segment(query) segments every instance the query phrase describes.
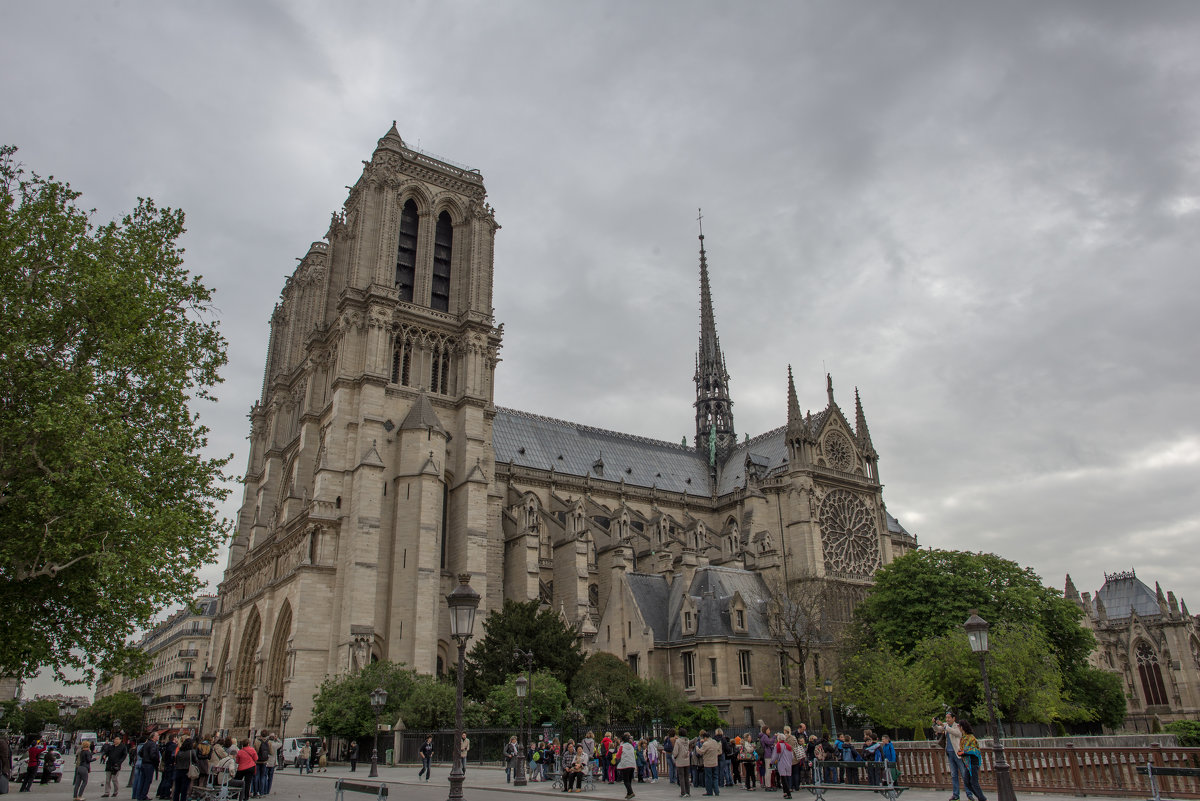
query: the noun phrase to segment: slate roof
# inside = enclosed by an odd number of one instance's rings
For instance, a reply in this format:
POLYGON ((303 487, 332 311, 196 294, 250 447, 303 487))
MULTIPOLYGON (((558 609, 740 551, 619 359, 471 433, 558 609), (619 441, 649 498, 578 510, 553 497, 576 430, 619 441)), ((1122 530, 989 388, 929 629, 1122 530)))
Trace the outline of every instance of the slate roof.
POLYGON ((697 567, 690 584, 678 579, 669 587, 664 576, 638 573, 627 574, 626 581, 643 617, 653 630, 655 642, 679 642, 695 638, 720 637, 747 637, 764 639, 769 637, 762 603, 767 595, 767 589, 760 574, 741 569, 716 566, 697 567), (739 592, 746 605, 746 633, 733 632, 730 606, 735 594, 739 592), (695 606, 698 615, 696 633, 685 637, 682 632, 682 614, 685 592, 695 606))
POLYGON ((889 532, 903 534, 907 536, 912 536, 900 523, 900 522, 889 513, 885 512, 887 527, 889 532))
MULTIPOLYGON (((690 446, 611 431, 498 406, 493 428, 493 447, 498 462, 580 476, 591 475, 636 486, 701 495, 709 494, 709 475, 706 454, 699 453, 690 446), (593 468, 598 459, 603 462, 602 476, 593 468)), ((786 467, 785 425, 736 445, 719 472, 717 492, 722 495, 745 485, 745 463, 747 455, 768 474, 786 467)), ((812 416, 814 434, 824 422, 826 411, 812 416)))
POLYGON ((710 494, 706 460, 691 448, 678 444, 610 431, 515 410, 498 407, 493 424, 493 446, 497 462, 546 470, 578 476, 597 475, 592 466, 601 458, 604 465, 602 478, 643 487, 702 495, 710 494))
POLYGON ((1138 616, 1155 616, 1161 613, 1155 593, 1132 572, 1107 576, 1104 586, 1097 592, 1096 598, 1102 601, 1109 619, 1121 619, 1130 617, 1131 606, 1138 616))

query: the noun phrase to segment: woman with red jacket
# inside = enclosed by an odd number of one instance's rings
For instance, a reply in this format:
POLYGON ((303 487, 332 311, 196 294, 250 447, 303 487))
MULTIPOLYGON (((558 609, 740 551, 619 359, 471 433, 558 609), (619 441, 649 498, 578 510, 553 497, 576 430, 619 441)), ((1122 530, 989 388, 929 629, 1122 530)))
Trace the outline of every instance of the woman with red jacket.
POLYGON ((241 801, 245 801, 249 796, 250 787, 256 768, 258 757, 251 740, 247 739, 244 745, 236 752, 236 763, 237 771, 235 778, 242 781, 240 796, 241 801))

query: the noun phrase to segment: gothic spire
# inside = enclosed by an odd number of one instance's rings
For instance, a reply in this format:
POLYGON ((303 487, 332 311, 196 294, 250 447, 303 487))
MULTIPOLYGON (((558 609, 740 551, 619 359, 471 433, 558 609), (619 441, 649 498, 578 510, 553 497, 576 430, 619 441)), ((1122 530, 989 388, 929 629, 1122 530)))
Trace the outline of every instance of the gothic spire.
POLYGON ((1080 596, 1078 591, 1072 580, 1071 576, 1067 573, 1063 598, 1069 600, 1079 600, 1080 596))
POLYGON ((789 363, 788 368, 788 399, 787 422, 790 430, 794 425, 799 425, 803 424, 803 417, 798 402, 791 365, 789 363))
POLYGON ((856 411, 855 432, 857 436, 865 454, 870 457, 874 457, 876 455, 866 421, 858 388, 855 386, 855 401, 856 411))
POLYGON ((376 151, 377 154, 380 150, 388 150, 399 153, 406 145, 402 139, 397 129, 394 119, 392 125, 385 135, 378 140, 376 151))
POLYGON ((736 444, 731 401, 728 390, 729 379, 716 330, 702 224, 702 215, 700 215, 700 333, 694 380, 696 384, 696 449, 709 452, 710 467, 714 469, 736 444))
POLYGON ((827 387, 828 407, 832 410, 836 405, 834 398, 833 386, 831 374, 827 372, 827 387))

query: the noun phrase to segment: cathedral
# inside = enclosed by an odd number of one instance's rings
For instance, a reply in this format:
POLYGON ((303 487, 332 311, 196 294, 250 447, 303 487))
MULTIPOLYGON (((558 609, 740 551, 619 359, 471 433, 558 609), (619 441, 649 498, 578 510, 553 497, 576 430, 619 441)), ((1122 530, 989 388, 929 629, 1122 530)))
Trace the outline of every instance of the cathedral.
POLYGON ((309 720, 314 691, 323 680, 383 659, 404 663, 422 673, 442 674, 454 654, 445 597, 464 573, 481 597, 478 621, 508 600, 539 600, 579 629, 589 650, 614 653, 644 678, 667 677, 697 703, 713 703, 734 724, 787 719, 772 698, 793 679, 771 634, 765 604, 772 587, 804 575, 828 585, 842 618, 866 590, 877 567, 916 547, 916 540, 885 509, 875 451, 857 390, 852 412, 842 411, 827 377, 825 409, 802 413, 790 369, 780 364, 780 427, 737 440, 729 373, 717 333, 703 233, 699 245, 700 327, 695 369, 695 440, 676 444, 496 406, 493 390, 504 328, 492 316, 496 219, 480 175, 408 146, 394 126, 381 138, 322 241, 314 242, 286 283, 272 315, 261 398, 250 412, 250 450, 243 498, 220 592, 211 645, 216 682, 204 728, 243 732, 251 728, 279 728, 283 701, 294 706, 293 725, 309 720))

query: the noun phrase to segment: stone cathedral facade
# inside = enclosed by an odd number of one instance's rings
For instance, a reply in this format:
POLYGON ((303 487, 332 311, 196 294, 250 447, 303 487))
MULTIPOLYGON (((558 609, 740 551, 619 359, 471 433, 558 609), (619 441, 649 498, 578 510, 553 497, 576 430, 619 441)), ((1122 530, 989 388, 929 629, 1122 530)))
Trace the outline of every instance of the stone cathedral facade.
POLYGON ((700 239, 700 336, 696 364, 695 440, 685 445, 614 432, 497 406, 492 391, 504 329, 491 314, 496 221, 479 172, 455 166, 408 147, 393 125, 379 143, 322 241, 313 243, 286 284, 273 314, 261 400, 253 406, 244 496, 223 582, 211 646, 217 678, 206 729, 279 728, 282 701, 294 704, 293 726, 307 722, 315 689, 324 680, 383 658, 439 675, 451 664, 452 648, 445 596, 464 572, 482 597, 479 620, 506 600, 540 599, 581 630, 588 647, 616 653, 641 675, 671 678, 696 702, 713 703, 730 719, 782 720, 782 712, 764 698, 789 680, 766 630, 763 603, 771 577, 812 573, 835 585, 845 615, 879 568, 917 543, 885 510, 874 448, 857 391, 852 414, 843 411, 828 380, 826 408, 803 414, 790 373, 781 363, 780 428, 737 440, 729 375, 717 333, 702 233, 700 239))

